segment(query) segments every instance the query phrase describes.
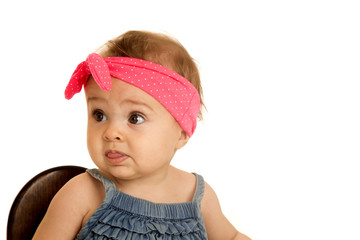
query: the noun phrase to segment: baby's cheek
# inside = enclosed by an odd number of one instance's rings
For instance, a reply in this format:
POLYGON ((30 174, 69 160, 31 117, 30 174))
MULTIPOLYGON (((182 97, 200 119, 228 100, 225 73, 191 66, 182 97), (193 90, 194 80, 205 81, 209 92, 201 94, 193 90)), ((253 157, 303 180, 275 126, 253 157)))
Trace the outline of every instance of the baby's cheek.
POLYGON ((101 150, 101 143, 98 141, 97 140, 93 134, 88 132, 87 139, 87 145, 88 151, 92 159, 94 160, 95 156, 100 154, 101 150))
POLYGON ((155 165, 160 165, 172 159, 169 153, 168 148, 165 143, 157 143, 159 144, 155 144, 147 145, 147 147, 141 147, 141 150, 137 151, 138 159, 142 159, 143 164, 147 165, 151 165, 155 167, 155 165))

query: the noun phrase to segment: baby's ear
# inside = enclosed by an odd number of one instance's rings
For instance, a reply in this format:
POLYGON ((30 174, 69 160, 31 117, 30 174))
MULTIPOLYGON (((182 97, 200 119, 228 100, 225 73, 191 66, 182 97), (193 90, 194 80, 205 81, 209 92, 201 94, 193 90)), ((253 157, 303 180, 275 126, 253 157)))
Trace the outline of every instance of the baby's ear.
POLYGON ((188 134, 184 131, 182 129, 176 148, 177 150, 182 148, 182 147, 186 145, 189 139, 189 138, 188 134))

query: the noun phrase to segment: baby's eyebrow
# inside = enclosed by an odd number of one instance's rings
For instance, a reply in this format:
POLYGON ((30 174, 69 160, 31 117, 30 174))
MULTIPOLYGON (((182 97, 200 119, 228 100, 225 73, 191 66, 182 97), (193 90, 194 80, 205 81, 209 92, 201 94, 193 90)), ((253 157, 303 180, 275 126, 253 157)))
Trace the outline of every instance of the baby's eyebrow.
POLYGON ((96 101, 102 100, 102 98, 96 97, 88 97, 87 100, 87 102, 96 101))
MULTIPOLYGON (((122 101, 122 105, 124 102, 125 104, 140 105, 145 107, 153 111, 155 110, 150 106, 150 105, 143 101, 134 99, 126 99, 122 101)), ((95 97, 88 97, 87 99, 87 103, 94 101, 103 101, 104 99, 99 97, 93 96, 95 97)))
POLYGON ((123 103, 127 103, 135 105, 140 105, 144 106, 153 111, 154 111, 152 107, 150 105, 143 101, 132 99, 127 99, 123 101, 123 103))

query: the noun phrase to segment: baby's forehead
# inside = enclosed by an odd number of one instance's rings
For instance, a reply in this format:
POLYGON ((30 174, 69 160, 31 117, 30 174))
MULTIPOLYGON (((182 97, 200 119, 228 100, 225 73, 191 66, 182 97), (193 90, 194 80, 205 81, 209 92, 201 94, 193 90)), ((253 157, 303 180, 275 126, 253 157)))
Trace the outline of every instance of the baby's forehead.
POLYGON ((102 89, 92 76, 90 75, 84 87, 86 92, 89 93, 99 94, 106 93, 110 93, 118 95, 122 95, 131 92, 136 93, 153 98, 155 100, 152 96, 148 94, 143 90, 129 83, 128 83, 121 79, 111 76, 111 88, 110 90, 106 90, 102 89))
POLYGON ((88 81, 85 86, 85 93, 87 99, 96 100, 105 99, 109 101, 111 100, 118 101, 122 101, 127 100, 128 103, 145 103, 153 105, 156 107, 160 106, 163 107, 155 98, 141 89, 117 78, 111 76, 112 86, 111 91, 106 91, 100 88, 95 81, 93 77, 89 77, 88 81))

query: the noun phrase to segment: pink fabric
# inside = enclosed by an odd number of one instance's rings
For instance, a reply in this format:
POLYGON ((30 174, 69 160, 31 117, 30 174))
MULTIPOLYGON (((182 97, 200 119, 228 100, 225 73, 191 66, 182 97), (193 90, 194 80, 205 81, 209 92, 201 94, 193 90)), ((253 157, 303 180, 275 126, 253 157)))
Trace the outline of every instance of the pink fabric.
POLYGON ((95 53, 91 53, 84 62, 80 63, 74 72, 65 90, 65 95, 66 99, 71 99, 73 95, 81 91, 82 87, 86 84, 88 78, 91 74, 102 90, 111 91, 111 76, 137 87, 149 94, 162 104, 176 120, 186 133, 191 137, 195 130, 197 122, 197 118, 200 108, 200 99, 196 88, 185 78, 173 71, 163 66, 147 61, 135 58, 121 57, 115 57, 103 58, 95 53))

